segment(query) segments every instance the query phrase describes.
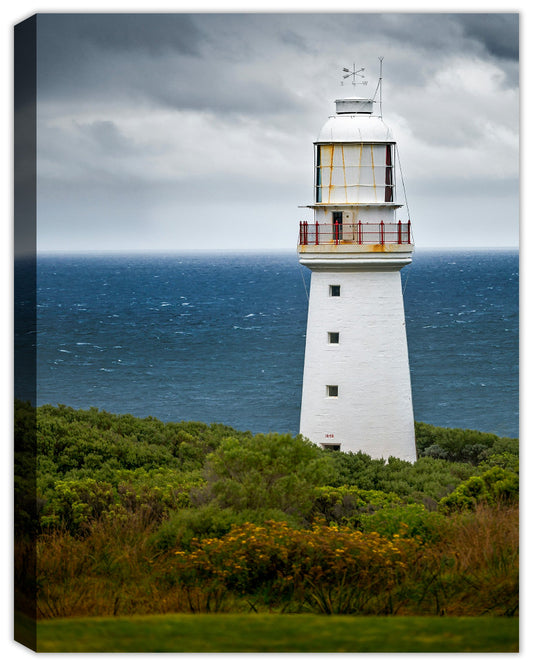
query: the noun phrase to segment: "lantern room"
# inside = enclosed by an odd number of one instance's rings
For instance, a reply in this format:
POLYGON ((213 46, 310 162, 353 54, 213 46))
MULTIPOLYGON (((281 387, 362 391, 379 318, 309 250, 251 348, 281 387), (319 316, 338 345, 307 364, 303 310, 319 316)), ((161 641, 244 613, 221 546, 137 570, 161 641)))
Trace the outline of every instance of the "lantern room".
POLYGON ((372 115, 374 101, 365 99, 352 98, 336 100, 337 115, 330 117, 323 127, 315 144, 315 204, 337 204, 360 205, 394 203, 394 159, 395 143, 391 133, 380 117, 372 115))
POLYGON ((313 220, 300 223, 300 251, 305 252, 308 245, 358 245, 360 250, 369 251, 369 246, 380 246, 380 250, 394 251, 394 246, 401 245, 401 250, 412 243, 411 227, 409 219, 398 219, 397 212, 402 206, 397 197, 398 188, 396 179, 397 149, 392 133, 380 116, 374 114, 374 100, 370 99, 350 97, 336 100, 336 114, 330 117, 323 126, 314 145, 314 201, 306 207, 314 211, 313 220))

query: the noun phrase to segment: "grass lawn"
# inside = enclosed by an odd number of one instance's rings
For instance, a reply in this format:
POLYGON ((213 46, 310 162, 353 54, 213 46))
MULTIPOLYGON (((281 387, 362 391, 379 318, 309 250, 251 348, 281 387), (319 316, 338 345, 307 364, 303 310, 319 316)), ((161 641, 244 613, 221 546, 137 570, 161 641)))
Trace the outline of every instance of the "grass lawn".
POLYGON ((40 621, 37 625, 37 648, 39 652, 180 652, 188 653, 216 652, 375 652, 517 652, 519 640, 519 618, 485 617, 361 617, 348 616, 249 614, 171 615, 64 619, 40 621))

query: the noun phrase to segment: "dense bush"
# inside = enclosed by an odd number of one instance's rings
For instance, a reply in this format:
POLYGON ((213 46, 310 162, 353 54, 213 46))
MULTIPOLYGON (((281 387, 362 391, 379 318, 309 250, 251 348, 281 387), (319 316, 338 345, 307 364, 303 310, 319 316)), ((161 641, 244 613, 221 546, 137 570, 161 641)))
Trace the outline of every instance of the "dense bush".
POLYGON ((248 437, 251 433, 241 433, 229 427, 218 424, 208 425, 196 422, 164 423, 151 417, 142 419, 127 415, 115 415, 92 408, 88 410, 75 410, 69 407, 45 405, 37 408, 37 453, 55 460, 59 474, 74 469, 97 470, 108 461, 114 468, 131 469, 143 468, 178 467, 184 471, 202 468, 207 454, 215 450, 223 438, 231 436, 239 439, 248 437))
POLYGON ((372 490, 395 494, 404 501, 423 502, 436 506, 437 501, 447 494, 461 482, 469 477, 474 472, 470 463, 452 463, 442 460, 422 457, 414 463, 392 458, 386 461, 373 459, 362 453, 348 453, 330 452, 335 471, 328 485, 340 487, 353 485, 363 490, 372 490))
MULTIPOLYGON (((432 539, 425 541, 396 533, 390 536, 319 524, 310 529, 294 529, 283 523, 245 524, 233 529, 223 537, 192 541, 190 550, 176 550, 177 579, 191 600, 191 611, 205 610, 208 598, 222 599, 229 593, 245 600, 252 609, 274 607, 295 612, 378 614, 449 614, 466 615, 486 612, 509 615, 516 613, 518 596, 518 539, 516 512, 483 509, 468 520, 450 520, 438 541, 435 537, 446 519, 442 516, 432 524, 432 539)), ((405 518, 412 524, 422 525, 415 511, 405 518)))
POLYGON ((278 509, 286 513, 303 519, 309 514, 319 485, 323 483, 330 474, 331 462, 319 448, 301 438, 288 435, 269 434, 256 436, 242 441, 232 438, 226 438, 212 455, 208 456, 206 467, 207 484, 204 499, 210 499, 222 507, 231 507, 236 510, 278 509))
MULTIPOLYGON (((518 508, 479 506, 474 512, 454 513, 448 517, 440 540, 423 543, 419 538, 391 537, 321 524, 309 530, 277 522, 262 525, 242 523, 219 537, 192 540, 186 548, 154 548, 153 531, 142 525, 117 523, 98 524, 81 539, 60 531, 42 535, 37 542, 38 617, 54 617, 142 613, 257 610, 367 613, 477 615, 481 614, 514 615, 518 607, 518 508)), ((17 544, 16 559, 25 555, 17 544)))
POLYGON ((362 515, 360 520, 362 528, 365 532, 376 532, 383 536, 390 538, 397 536, 419 539, 423 543, 435 542, 446 536, 446 519, 441 513, 429 511, 419 504, 403 505, 383 508, 371 514, 362 515))
POLYGON ((312 509, 312 517, 316 520, 322 520, 329 524, 335 524, 349 526, 356 528, 361 524, 360 515, 372 513, 384 507, 398 504, 400 500, 398 495, 377 490, 366 490, 353 486, 341 486, 337 487, 326 486, 318 488, 312 509))
POLYGON ((519 492, 519 482, 518 475, 514 472, 496 467, 492 467, 479 476, 473 476, 459 486, 451 493, 440 500, 439 506, 444 512, 469 510, 474 509, 479 503, 496 504, 512 504, 518 502, 519 492))
MULTIPOLYGON (((176 510, 190 505, 190 489, 205 485, 204 467, 207 456, 217 448, 223 439, 231 436, 238 441, 245 441, 250 435, 219 424, 206 425, 201 423, 164 423, 153 418, 139 419, 129 415, 118 416, 92 408, 88 410, 75 410, 69 407, 45 405, 36 409, 35 445, 37 469, 37 492, 41 527, 47 529, 62 527, 74 534, 77 530, 86 531, 94 521, 119 516, 124 520, 139 513, 145 521, 158 523, 176 510), (105 507, 100 491, 106 489, 105 507)), ((28 406, 17 404, 17 412, 26 418, 28 406)), ((25 428, 20 427, 22 437, 25 428)))
POLYGON ((58 479, 49 490, 41 510, 41 526, 47 530, 60 528, 74 534, 88 530, 94 522, 119 518, 126 522, 132 515, 146 524, 158 523, 168 516, 170 512, 190 505, 190 489, 198 484, 198 480, 193 478, 188 485, 182 475, 174 474, 170 471, 158 470, 147 471, 142 469, 134 472, 128 470, 116 472, 112 483, 87 477, 58 479))
POLYGON ((415 433, 418 456, 425 456, 455 462, 467 462, 473 465, 478 465, 492 454, 506 452, 518 455, 518 439, 500 438, 493 434, 468 429, 464 430, 459 429, 438 427, 418 422, 415 426, 415 433))
MULTIPOLYGON (((37 547, 40 616, 129 612, 154 612, 256 608, 265 604, 280 610, 311 610, 319 612, 514 613, 517 607, 518 545, 518 441, 489 434, 415 424, 419 457, 415 464, 396 459, 374 460, 364 454, 325 451, 302 438, 282 434, 254 435, 217 424, 169 423, 91 410, 17 404, 15 472, 17 523, 41 530, 37 547)), ((36 568, 30 563, 18 569, 21 587, 36 568)), ((24 541, 19 541, 20 559, 26 560, 24 541)))
POLYGON ((279 604, 291 599, 299 602, 306 608, 327 614, 338 613, 391 612, 398 601, 392 593, 408 576, 408 562, 424 554, 418 553, 416 541, 397 538, 387 539, 375 533, 364 535, 360 531, 317 525, 311 530, 294 530, 284 523, 270 522, 262 526, 247 524, 231 530, 225 537, 192 542, 192 551, 176 551, 176 563, 183 586, 195 588, 200 585, 214 586, 243 595, 259 596, 270 604, 279 604))
MULTIPOLYGON (((181 509, 190 508, 188 521, 195 510, 211 515, 205 507, 212 504, 219 509, 229 509, 242 517, 245 512, 297 521, 308 526, 315 518, 358 527, 360 513, 371 513, 383 507, 388 495, 396 502, 419 503, 431 509, 472 476, 477 476, 496 466, 518 475, 518 441, 481 433, 416 424, 417 445, 420 457, 414 464, 397 459, 375 460, 362 453, 326 452, 301 438, 275 434, 254 436, 219 424, 185 423, 163 423, 153 418, 138 419, 130 415, 115 415, 95 409, 83 410, 45 405, 36 410, 36 420, 29 406, 19 404, 16 435, 26 449, 30 446, 24 425, 30 419, 36 428, 37 492, 42 528, 63 526, 73 531, 105 516, 128 516, 140 511, 144 518, 159 523, 181 509), (108 505, 103 509, 92 492, 68 505, 69 488, 108 488, 108 505), (365 497, 364 492, 383 494, 365 497)), ((463 507, 473 505, 464 500, 463 507)))
POLYGON ((262 524, 267 521, 288 521, 291 526, 295 528, 299 526, 298 522, 279 509, 249 509, 238 511, 228 507, 222 509, 214 503, 208 503, 195 508, 187 508, 171 513, 168 518, 162 523, 153 536, 152 543, 159 553, 171 548, 179 547, 189 549, 193 540, 198 539, 223 537, 234 527, 247 523, 262 524))

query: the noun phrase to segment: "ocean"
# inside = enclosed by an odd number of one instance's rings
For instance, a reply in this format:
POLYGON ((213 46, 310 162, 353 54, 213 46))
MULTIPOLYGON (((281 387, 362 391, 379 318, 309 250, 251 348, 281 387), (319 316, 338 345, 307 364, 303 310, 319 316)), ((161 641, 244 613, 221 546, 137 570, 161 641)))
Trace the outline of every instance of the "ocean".
MULTIPOLYGON (((206 253, 174 255, 39 256, 37 264, 37 404, 63 404, 78 408, 96 407, 111 412, 172 421, 218 422, 254 432, 298 432, 310 271, 300 266, 295 252, 288 253, 206 253)), ((415 420, 440 426, 468 428, 514 437, 518 436, 519 315, 517 251, 446 250, 442 251, 416 250, 412 264, 402 272, 415 420)))

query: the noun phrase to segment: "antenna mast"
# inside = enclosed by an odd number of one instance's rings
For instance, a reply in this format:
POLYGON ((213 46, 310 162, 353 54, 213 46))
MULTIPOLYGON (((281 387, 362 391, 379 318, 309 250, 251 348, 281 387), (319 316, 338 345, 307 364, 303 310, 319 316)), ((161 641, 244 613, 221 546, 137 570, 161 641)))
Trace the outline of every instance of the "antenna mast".
POLYGON ((379 117, 382 118, 382 69, 383 57, 379 57, 380 63, 380 73, 378 82, 374 96, 373 101, 375 101, 378 90, 379 90, 379 99, 380 113, 379 117))
POLYGON ((380 73, 378 85, 379 86, 380 96, 379 102, 380 108, 380 118, 382 118, 382 77, 382 66, 383 60, 384 58, 380 56, 379 58, 380 62, 380 73))

